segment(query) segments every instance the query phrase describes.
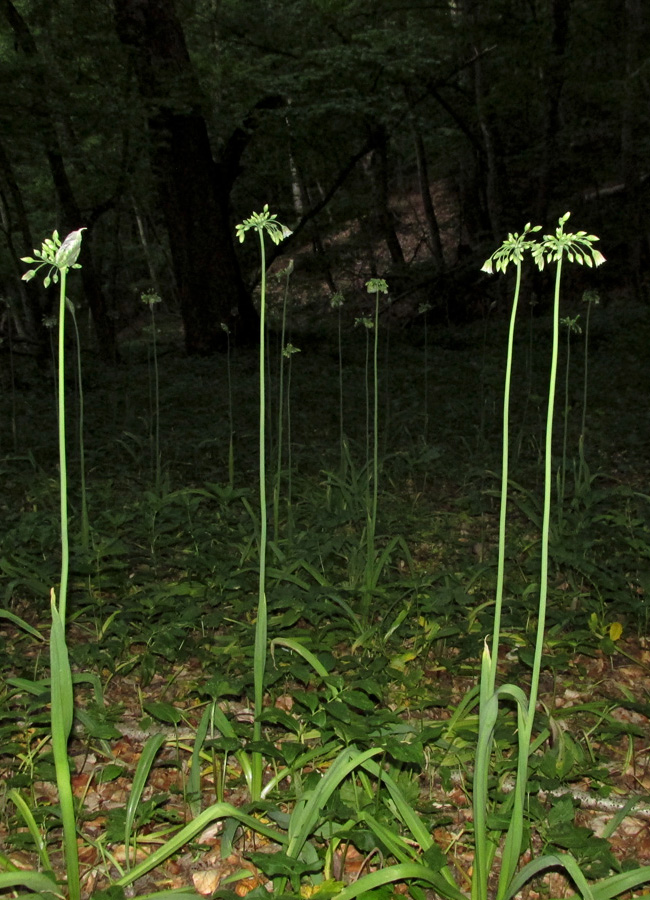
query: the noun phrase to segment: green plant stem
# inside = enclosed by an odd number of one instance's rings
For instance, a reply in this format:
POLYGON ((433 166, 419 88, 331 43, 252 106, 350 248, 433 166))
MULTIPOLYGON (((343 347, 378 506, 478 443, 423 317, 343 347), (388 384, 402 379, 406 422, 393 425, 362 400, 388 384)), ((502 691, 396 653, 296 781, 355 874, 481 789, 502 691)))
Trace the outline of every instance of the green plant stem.
POLYGON ((89 550, 89 519, 87 498, 84 439, 84 402, 81 357, 81 341, 74 306, 71 302, 70 307, 75 332, 76 344, 77 375, 78 391, 78 435, 80 471, 81 505, 81 546, 85 553, 89 550))
POLYGON ((154 378, 154 407, 153 411, 154 419, 154 448, 155 458, 154 463, 155 483, 156 491, 159 492, 161 487, 161 469, 160 446, 160 414, 159 381, 159 376, 157 354, 157 346, 156 325, 154 309, 154 302, 149 303, 151 317, 154 378))
MULTIPOLYGON (((366 417, 365 440, 366 460, 365 458, 367 478, 369 478, 370 466, 370 385, 369 381, 370 363, 370 341, 369 330, 366 326, 365 375, 365 399, 366 417)), ((369 482, 367 479, 367 493, 366 495, 369 502, 369 482)))
MULTIPOLYGON (((367 544, 367 584, 370 590, 374 585, 375 551, 375 543, 378 501, 378 481, 379 475, 378 468, 379 420, 378 347, 379 315, 379 289, 375 296, 374 339, 373 360, 373 448, 372 503, 369 513, 367 544)), ((370 595, 367 600, 370 605, 370 595)))
POLYGON ((268 329, 265 338, 265 393, 266 415, 265 428, 266 426, 266 442, 269 459, 273 454, 273 398, 272 394, 273 386, 273 375, 271 365, 272 354, 270 335, 268 329))
POLYGON ((64 630, 65 629, 67 605, 67 593, 69 566, 69 540, 68 517, 67 479, 66 429, 65 424, 65 334, 66 284, 67 268, 62 268, 60 274, 59 332, 58 343, 58 418, 59 440, 60 496, 61 550, 62 555, 61 564, 61 577, 59 591, 58 608, 64 630))
POLYGON ((423 432, 425 445, 428 439, 429 413, 429 357, 428 334, 428 314, 425 310, 424 317, 424 421, 423 432))
MULTIPOLYGON (((253 740, 258 743, 262 738, 261 719, 263 708, 264 680, 266 664, 267 640, 267 608, 265 591, 267 536, 266 469, 266 446, 265 423, 266 419, 265 396, 265 380, 266 362, 265 358, 266 262, 265 248, 263 231, 259 230, 261 262, 260 337, 259 378, 259 491, 260 515, 259 580, 258 604, 254 650, 254 705, 255 719, 253 727, 253 740)), ((252 754, 252 774, 251 799, 254 801, 260 799, 262 787, 262 754, 257 751, 252 754)))
POLYGON ((279 511, 282 474, 283 448, 284 386, 284 354, 286 330, 287 299, 288 293, 288 281, 289 277, 287 274, 287 281, 284 295, 282 315, 279 366, 278 413, 276 469, 273 490, 273 529, 274 541, 277 542, 279 535, 279 511))
POLYGON ((536 640, 529 698, 529 714, 526 727, 526 744, 530 746, 538 692, 544 642, 545 625, 548 591, 549 542, 551 512, 553 420, 557 374, 559 339, 560 289, 563 257, 560 252, 557 261, 554 300, 553 333, 552 356, 550 373, 546 430, 544 496, 541 545, 540 589, 536 640))
POLYGON ((521 261, 516 261, 516 282, 509 328, 507 360, 504 389, 502 435, 502 462, 498 563, 491 659, 488 684, 488 690, 491 695, 495 688, 504 586, 506 529, 509 469, 509 415, 514 334, 521 282, 521 261))
POLYGON ((61 576, 58 609, 52 591, 52 630, 50 640, 50 659, 52 694, 52 741, 57 787, 63 827, 68 892, 70 900, 80 900, 79 863, 76 832, 76 823, 67 750, 73 717, 73 699, 72 682, 65 636, 69 556, 65 398, 65 322, 67 269, 63 267, 60 271, 59 335, 58 350, 58 404, 61 534, 61 576))
POLYGON ((292 362, 293 354, 290 354, 288 359, 287 378, 286 428, 287 450, 287 522, 289 537, 291 537, 293 530, 292 491, 293 486, 292 471, 292 455, 291 432, 291 394, 292 362))
POLYGON ((579 453, 578 484, 575 489, 581 489, 585 486, 587 479, 587 467, 584 450, 586 426, 586 422, 588 395, 588 375, 589 353, 589 339, 590 317, 592 302, 590 299, 587 305, 587 310, 585 323, 583 391, 581 423, 581 427, 579 441, 579 453))
POLYGON ((565 365, 564 392, 563 429, 562 459, 559 482, 558 511, 558 525, 559 531, 561 534, 564 515, 564 506, 566 490, 567 457, 568 437, 569 411, 570 355, 571 357, 571 325, 567 324, 566 360, 565 365))
MULTIPOLYGON (((392 392, 389 386, 387 387, 384 394, 384 419, 382 423, 383 438, 382 445, 384 456, 387 456, 389 451, 389 437, 391 433, 391 402, 392 392)), ((383 331, 385 335, 384 354, 384 372, 388 369, 390 358, 390 340, 391 334, 389 318, 383 331)), ((374 326, 377 330, 378 320, 374 326)))

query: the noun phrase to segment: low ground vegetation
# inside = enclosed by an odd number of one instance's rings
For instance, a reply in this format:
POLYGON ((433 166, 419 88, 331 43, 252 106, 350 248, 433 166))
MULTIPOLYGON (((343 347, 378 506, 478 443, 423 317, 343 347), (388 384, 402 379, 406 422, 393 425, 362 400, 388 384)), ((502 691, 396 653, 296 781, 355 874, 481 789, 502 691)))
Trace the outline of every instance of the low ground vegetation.
MULTIPOLYGON (((469 894, 475 866, 475 753, 482 726, 469 698, 481 672, 484 641, 492 632, 498 581, 503 389, 508 310, 488 310, 483 321, 455 329, 419 326, 399 330, 383 312, 390 301, 377 292, 327 311, 311 330, 296 330, 283 311, 281 278, 275 307, 270 296, 263 431, 271 483, 264 595, 268 645, 261 708, 255 716, 260 599, 259 356, 248 349, 205 360, 182 358, 178 319, 150 301, 152 326, 123 347, 123 364, 108 370, 87 350, 78 369, 71 351, 63 367, 69 435, 70 567, 67 594, 67 644, 75 688, 75 716, 68 750, 78 843, 81 896, 116 899, 128 892, 195 891, 205 896, 332 895, 469 894), (354 326, 378 300, 381 309, 371 328, 354 326), (84 396, 82 442, 73 438, 84 396)), ((642 365, 650 329, 647 309, 592 296, 564 298, 563 315, 590 327, 562 331, 548 539, 548 607, 522 835, 523 863, 569 851, 590 880, 622 877, 650 859, 647 838, 648 697, 646 688, 650 541, 646 463, 650 437, 642 365)), ((1 450, 3 531, 0 561, 4 589, 0 707, 2 791, 0 882, 13 890, 23 869, 64 880, 66 862, 51 733, 50 593, 61 577, 60 495, 53 376, 14 356, 3 385, 1 450)), ((523 304, 513 354, 508 504, 500 641, 492 663, 497 684, 529 685, 534 668, 543 545, 544 440, 552 321, 523 304)), ((487 836, 501 835, 517 788, 517 697, 496 712, 485 802, 487 836)), ((569 894, 576 887, 558 868, 519 887, 531 897, 569 894)), ((26 885, 47 895, 53 882, 26 885)), ((500 897, 496 875, 485 886, 500 897)))

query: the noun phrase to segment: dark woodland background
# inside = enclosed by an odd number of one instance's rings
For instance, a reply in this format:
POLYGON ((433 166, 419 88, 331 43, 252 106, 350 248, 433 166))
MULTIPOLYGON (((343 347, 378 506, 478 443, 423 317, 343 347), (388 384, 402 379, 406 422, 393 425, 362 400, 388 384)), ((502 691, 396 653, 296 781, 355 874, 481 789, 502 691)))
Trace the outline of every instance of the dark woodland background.
POLYGON ((202 355, 225 347, 224 323, 241 342, 256 335, 254 289, 258 276, 255 242, 234 246, 234 225, 266 203, 295 234, 275 252, 296 259, 315 296, 328 297, 340 287, 362 290, 366 277, 386 276, 406 319, 422 300, 432 304, 432 316, 461 322, 474 316, 494 288, 479 266, 505 236, 531 220, 552 231, 560 214, 572 210, 570 225, 597 233, 609 264, 597 274, 605 301, 614 291, 645 299, 649 250, 648 195, 650 13, 640 0, 85 0, 0 0, 0 214, 1 218, 0 293, 6 304, 2 321, 32 354, 45 354, 44 318, 54 300, 36 280, 25 285, 21 260, 49 234, 86 227, 75 303, 90 308, 102 357, 117 359, 120 333, 143 315, 141 291, 155 289, 182 320, 187 353, 202 355))

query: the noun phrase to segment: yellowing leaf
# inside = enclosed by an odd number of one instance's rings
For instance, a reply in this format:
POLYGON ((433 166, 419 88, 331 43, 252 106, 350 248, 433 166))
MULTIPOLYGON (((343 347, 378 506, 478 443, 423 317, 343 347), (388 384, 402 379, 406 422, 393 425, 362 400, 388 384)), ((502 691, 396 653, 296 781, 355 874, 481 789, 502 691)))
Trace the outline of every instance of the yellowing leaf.
POLYGON ((416 658, 416 654, 410 650, 404 653, 395 655, 389 662, 390 667, 402 672, 406 669, 406 664, 416 658))
POLYGON ((609 636, 612 641, 616 641, 619 640, 623 632, 623 627, 620 622, 613 622, 609 627, 609 636))

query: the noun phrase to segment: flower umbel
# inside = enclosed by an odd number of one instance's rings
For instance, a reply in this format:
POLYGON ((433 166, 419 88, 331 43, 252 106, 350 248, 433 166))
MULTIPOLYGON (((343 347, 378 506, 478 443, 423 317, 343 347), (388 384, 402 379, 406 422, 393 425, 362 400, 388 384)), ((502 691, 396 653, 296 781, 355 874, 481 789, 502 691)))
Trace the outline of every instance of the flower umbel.
POLYGON ((582 328, 579 322, 580 316, 578 315, 572 318, 570 317, 564 317, 560 319, 559 324, 566 327, 569 333, 578 334, 582 334, 582 328))
POLYGON ((565 253, 569 262, 583 263, 589 267, 596 267, 607 261, 601 252, 592 246, 599 238, 584 231, 579 231, 575 233, 564 233, 564 226, 570 216, 570 212, 566 212, 560 219, 554 235, 544 235, 543 242, 535 244, 533 251, 533 257, 539 269, 543 269, 545 264, 554 261, 559 261, 565 253))
POLYGON ((536 242, 530 240, 528 236, 541 230, 541 226, 532 226, 530 222, 525 226, 521 236, 517 233, 509 233, 507 238, 500 247, 486 261, 480 270, 492 275, 495 268, 497 272, 504 272, 510 263, 521 264, 525 251, 537 246, 536 242))
POLYGON ((30 269, 22 276, 22 280, 29 281, 36 276, 37 272, 44 266, 48 267, 47 273, 44 279, 44 287, 48 287, 52 282, 56 284, 59 279, 59 273, 70 268, 81 268, 80 264, 76 263, 81 247, 82 233, 85 227, 69 233, 62 243, 59 237, 58 231, 54 231, 52 237, 45 239, 40 250, 33 250, 35 258, 31 257, 22 257, 22 262, 33 263, 38 263, 35 269, 30 269))
POLYGON ((370 293, 376 292, 381 293, 388 293, 388 285, 385 279, 379 278, 374 278, 369 280, 366 284, 367 291, 370 293))
POLYGON ((266 231, 273 242, 277 245, 283 240, 292 234, 291 230, 277 221, 277 215, 269 212, 268 204, 265 204, 261 213, 254 213, 247 219, 236 226, 236 234, 239 241, 243 243, 245 239, 245 233, 249 230, 254 229, 259 233, 266 231))
POLYGON ((157 292, 153 290, 141 293, 141 301, 147 305, 151 308, 153 305, 158 304, 162 302, 161 298, 157 292))

